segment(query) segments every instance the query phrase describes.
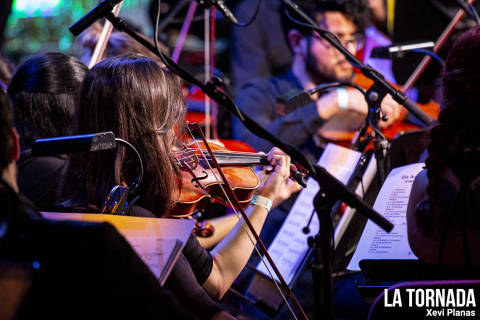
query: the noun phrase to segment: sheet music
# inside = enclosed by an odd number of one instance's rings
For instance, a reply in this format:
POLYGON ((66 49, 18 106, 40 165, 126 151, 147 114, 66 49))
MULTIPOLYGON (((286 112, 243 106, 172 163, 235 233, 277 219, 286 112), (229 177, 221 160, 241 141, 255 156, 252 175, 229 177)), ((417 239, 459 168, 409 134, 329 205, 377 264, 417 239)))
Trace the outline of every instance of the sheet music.
MULTIPOLYGON (((300 266, 309 248, 307 242, 308 237, 318 232, 319 226, 317 215, 315 214, 310 225, 310 234, 304 234, 301 229, 306 226, 313 210, 313 199, 318 191, 319 187, 318 183, 310 177, 307 182, 307 187, 302 190, 290 212, 269 248, 269 253, 274 261, 278 262, 277 267, 287 283, 291 282, 297 270, 300 266)), ((345 184, 347 183, 361 156, 359 152, 329 143, 318 162, 320 166, 324 167, 327 171, 345 184)), ((269 273, 261 260, 257 266, 257 270, 269 276, 269 273)), ((278 282, 278 280, 275 274, 273 275, 278 282)))
POLYGON ((177 239, 154 239, 147 237, 137 237, 131 236, 126 239, 139 256, 150 269, 155 276, 159 279, 161 285, 163 285, 174 264, 180 253, 182 246, 182 242, 177 239))
POLYGON ((378 195, 373 208, 394 224, 393 230, 389 233, 385 232, 375 224, 369 220, 365 228, 355 252, 347 268, 350 270, 360 270, 359 261, 366 259, 417 259, 410 247, 408 241, 406 217, 407 208, 411 189, 416 175, 425 167, 424 163, 417 163, 393 169, 387 178, 378 195))
POLYGON ((102 214, 63 213, 49 212, 42 212, 41 214, 46 218, 56 220, 76 220, 98 222, 110 222, 124 236, 139 256, 150 269, 157 278, 162 286, 163 285, 194 227, 194 221, 185 219, 167 219, 138 217, 122 216, 102 214))

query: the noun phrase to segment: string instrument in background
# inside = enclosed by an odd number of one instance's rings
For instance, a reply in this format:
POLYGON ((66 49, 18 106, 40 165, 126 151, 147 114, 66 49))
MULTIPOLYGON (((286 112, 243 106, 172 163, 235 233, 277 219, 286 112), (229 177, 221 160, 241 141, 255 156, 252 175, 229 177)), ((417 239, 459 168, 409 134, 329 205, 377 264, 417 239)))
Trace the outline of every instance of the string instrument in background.
MULTIPOLYGON (((363 122, 365 118, 358 115, 347 115, 348 120, 340 115, 331 120, 316 133, 323 139, 343 145, 349 145, 355 137, 356 132, 363 122)), ((382 132, 388 140, 392 140, 397 134, 406 131, 418 129, 420 126, 405 122, 404 119, 407 114, 407 110, 403 107, 402 113, 398 121, 388 128, 382 130, 382 132)), ((466 14, 464 10, 460 9, 453 18, 434 44, 433 52, 437 53, 452 33, 457 25, 466 14)), ((432 60, 432 56, 425 56, 412 74, 403 86, 395 86, 403 92, 405 92, 412 88, 421 75, 432 60)), ((423 104, 417 104, 425 113, 436 120, 440 111, 440 107, 438 103, 431 101, 429 103, 423 104)), ((374 83, 359 72, 355 78, 354 83, 366 89, 367 89, 374 83)), ((473 4, 474 0, 468 0, 468 4, 473 4)))
MULTIPOLYGON (((357 131, 365 121, 365 116, 358 113, 341 113, 331 118, 317 133, 321 139, 339 144, 348 147, 352 141, 356 139, 357 131)), ((393 140, 396 135, 402 132, 419 129, 418 125, 406 122, 404 118, 407 112, 404 112, 398 120, 389 127, 381 130, 383 134, 389 141, 393 140)), ((433 119, 437 119, 440 111, 440 105, 434 101, 431 101, 425 104, 416 103, 423 111, 433 119)), ((373 83, 373 81, 362 74, 356 74, 354 83, 367 90, 373 83)), ((367 133, 371 132, 370 128, 367 133)))
MULTIPOLYGON (((209 201, 218 203, 229 206, 229 203, 222 189, 223 183, 214 177, 219 175, 217 169, 209 169, 214 166, 212 160, 206 151, 205 143, 201 142, 193 142, 176 154, 177 163, 180 169, 182 180, 181 190, 175 206, 168 215, 171 217, 188 217, 194 214, 195 212, 203 209, 209 201)), ((233 152, 219 145, 209 142, 208 145, 213 151, 215 157, 240 203, 244 208, 248 207, 256 191, 262 182, 251 167, 255 166, 269 166, 270 162, 267 158, 267 154, 260 153, 238 152, 233 152)), ((305 187, 306 170, 298 166, 292 164, 290 170, 290 178, 305 187)))

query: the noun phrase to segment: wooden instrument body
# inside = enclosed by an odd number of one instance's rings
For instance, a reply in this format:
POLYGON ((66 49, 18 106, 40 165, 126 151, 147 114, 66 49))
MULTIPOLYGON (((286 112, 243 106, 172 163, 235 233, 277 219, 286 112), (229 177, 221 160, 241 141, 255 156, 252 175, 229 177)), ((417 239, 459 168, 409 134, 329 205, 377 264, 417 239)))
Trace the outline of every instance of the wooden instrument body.
MULTIPOLYGON (((347 147, 354 138, 355 138, 356 132, 361 126, 366 116, 358 113, 344 112, 333 117, 323 126, 317 131, 317 135, 323 140, 333 142, 347 147)), ((401 118, 389 127, 382 130, 382 132, 386 138, 390 141, 394 139, 396 135, 402 132, 419 129, 418 126, 404 121, 404 117, 407 113, 406 109, 403 109, 403 114, 401 118)), ((440 107, 438 103, 431 101, 429 103, 423 104, 417 104, 424 112, 434 119, 437 119, 440 111, 440 107)), ((366 89, 367 89, 373 84, 372 80, 366 78, 362 73, 356 74, 354 83, 366 89)), ((371 132, 370 128, 368 132, 371 132)))
MULTIPOLYGON (((181 156, 183 163, 180 163, 182 183, 180 194, 176 198, 176 202, 175 206, 168 215, 176 217, 187 217, 192 215, 196 211, 204 209, 208 202, 215 202, 228 206, 230 205, 227 200, 222 189, 224 185, 220 178, 216 180, 219 175, 217 168, 210 169, 207 162, 207 159, 198 147, 190 146, 195 155, 190 152, 186 156, 184 152, 181 156)), ((251 167, 247 166, 227 166, 225 162, 221 162, 222 170, 239 201, 243 207, 247 208, 260 184, 260 180, 251 167)), ((210 142, 209 145, 216 154, 226 153, 227 155, 231 151, 210 142)), ((198 144, 203 149, 203 143, 198 144)))

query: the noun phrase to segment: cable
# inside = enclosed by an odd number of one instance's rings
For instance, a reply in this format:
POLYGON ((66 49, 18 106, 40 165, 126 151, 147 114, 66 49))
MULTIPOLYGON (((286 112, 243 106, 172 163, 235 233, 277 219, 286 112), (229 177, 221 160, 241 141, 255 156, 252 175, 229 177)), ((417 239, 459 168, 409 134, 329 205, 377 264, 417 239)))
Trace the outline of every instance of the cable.
MULTIPOLYGON (((304 27, 310 28, 316 31, 320 31, 321 32, 317 32, 321 38, 326 38, 326 35, 333 37, 334 40, 341 46, 343 46, 338 36, 334 33, 328 30, 318 28, 318 26, 307 23, 302 22, 292 17, 286 8, 284 10, 287 17, 294 23, 304 27)), ((354 67, 361 68, 362 66, 358 64, 354 61, 352 61, 346 57, 346 58, 354 67)))
POLYGON ((259 11, 260 5, 263 0, 258 0, 257 3, 255 11, 252 17, 247 22, 243 23, 238 23, 234 25, 240 27, 245 27, 250 26, 257 17, 259 11))
POLYGON ((435 53, 432 51, 424 49, 414 49, 416 50, 412 50, 412 52, 417 53, 421 53, 427 55, 431 57, 435 60, 441 65, 442 69, 445 69, 445 64, 444 60, 435 53))

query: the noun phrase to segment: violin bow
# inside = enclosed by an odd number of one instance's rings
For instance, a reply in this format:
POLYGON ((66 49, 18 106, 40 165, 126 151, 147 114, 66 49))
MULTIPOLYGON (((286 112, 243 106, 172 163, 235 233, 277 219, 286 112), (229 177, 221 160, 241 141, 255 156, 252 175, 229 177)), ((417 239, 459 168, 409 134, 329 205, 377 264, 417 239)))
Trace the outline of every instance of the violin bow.
MULTIPOLYGON (((206 7, 204 9, 204 43, 205 41, 204 57, 205 82, 208 82, 214 74, 215 66, 215 41, 216 27, 215 6, 211 6, 210 8, 206 7)), ((204 98, 205 108, 204 114, 205 116, 205 134, 207 138, 218 139, 218 106, 206 94, 204 98)), ((192 1, 189 6, 185 19, 182 25, 180 33, 171 58, 174 62, 178 62, 182 50, 198 5, 197 1, 192 1)))
MULTIPOLYGON (((452 19, 449 24, 442 33, 435 43, 433 50, 434 53, 438 53, 438 52, 443 45, 447 39, 452 33, 457 25, 466 14, 466 13, 463 9, 459 9, 456 14, 452 19)), ((413 86, 418 79, 432 60, 432 56, 426 55, 422 60, 415 70, 402 87, 401 91, 405 92, 413 87, 413 86)), ((473 4, 475 0, 468 0, 468 4, 471 5, 473 4)))
MULTIPOLYGON (((106 20, 102 29, 102 31, 98 40, 88 66, 89 70, 91 68, 101 60, 105 51, 108 41, 113 30, 113 24, 108 20, 106 20)), ((113 14, 117 17, 119 14, 123 1, 121 1, 115 6, 113 10, 113 14)))
MULTIPOLYGON (((233 204, 232 208, 238 210, 243 218, 245 223, 261 249, 261 253, 265 256, 281 284, 280 292, 286 303, 289 305, 281 289, 283 289, 303 318, 304 319, 309 320, 306 314, 290 288, 281 274, 278 268, 269 254, 264 244, 255 230, 243 208, 240 204, 234 192, 224 174, 221 168, 202 131, 197 123, 190 124, 187 124, 187 128, 191 133, 190 127, 199 132, 199 135, 206 147, 207 151, 210 156, 215 168, 218 172, 225 186, 222 190, 229 201, 233 204)), ((278 286, 274 279, 274 283, 278 286)))

